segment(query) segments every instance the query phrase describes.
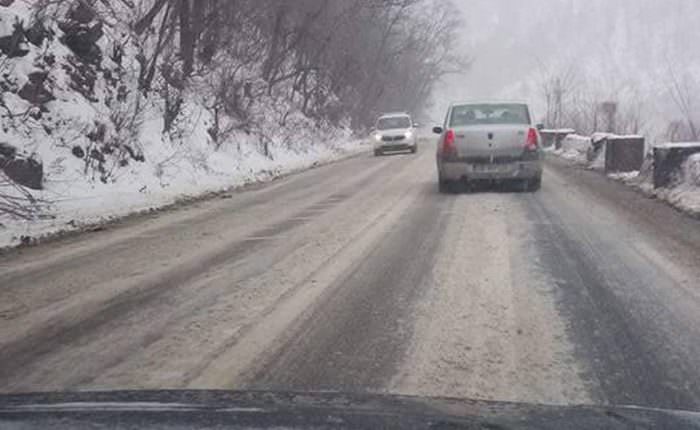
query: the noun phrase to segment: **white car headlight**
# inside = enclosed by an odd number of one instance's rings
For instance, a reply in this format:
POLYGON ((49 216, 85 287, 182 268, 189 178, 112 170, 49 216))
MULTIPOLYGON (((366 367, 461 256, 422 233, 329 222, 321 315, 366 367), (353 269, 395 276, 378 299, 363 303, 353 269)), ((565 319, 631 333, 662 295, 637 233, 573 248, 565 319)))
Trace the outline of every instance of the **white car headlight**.
POLYGON ((413 135, 412 131, 407 131, 405 134, 405 138, 408 139, 412 138, 413 135))
POLYGON ((378 133, 373 135, 374 139, 376 142, 380 142, 382 138, 382 135, 378 133))

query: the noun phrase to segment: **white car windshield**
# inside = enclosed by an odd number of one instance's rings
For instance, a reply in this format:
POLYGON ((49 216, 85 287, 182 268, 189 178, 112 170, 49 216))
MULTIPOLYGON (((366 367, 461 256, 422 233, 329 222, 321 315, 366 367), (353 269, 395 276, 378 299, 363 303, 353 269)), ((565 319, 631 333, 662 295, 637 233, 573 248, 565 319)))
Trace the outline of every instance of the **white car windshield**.
POLYGON ((411 121, 409 117, 387 117, 378 119, 376 128, 379 130, 400 129, 410 128, 411 125, 411 121))

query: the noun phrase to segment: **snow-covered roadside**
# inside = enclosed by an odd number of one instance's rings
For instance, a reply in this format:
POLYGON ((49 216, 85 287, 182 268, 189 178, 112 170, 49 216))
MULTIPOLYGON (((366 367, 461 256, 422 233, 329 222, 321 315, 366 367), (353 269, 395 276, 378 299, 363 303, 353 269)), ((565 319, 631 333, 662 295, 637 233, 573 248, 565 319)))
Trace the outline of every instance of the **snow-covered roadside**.
POLYGON ((665 189, 657 190, 655 194, 657 198, 667 202, 678 209, 694 217, 700 217, 700 186, 687 184, 682 184, 670 189, 665 189))
MULTIPOLYGON (((647 196, 658 199, 667 203, 681 211, 693 217, 700 217, 700 153, 691 156, 683 166, 682 174, 677 183, 672 188, 665 188, 655 189, 653 183, 653 166, 651 160, 644 163, 640 171, 607 174, 609 178, 619 181, 638 190, 647 196)), ((596 137, 591 138, 575 135, 571 135, 564 140, 561 149, 548 151, 548 152, 566 160, 572 164, 594 170, 602 170, 605 164, 604 149, 593 152, 592 142, 596 137)))
POLYGON ((654 189, 653 182, 647 178, 642 176, 639 172, 630 172, 623 174, 611 174, 607 176, 613 179, 618 180, 636 189, 649 197, 658 199, 667 203, 679 210, 689 215, 697 218, 700 217, 700 184, 696 184, 683 181, 671 188, 666 188, 654 189))
POLYGON ((549 149, 550 152, 557 156, 565 159, 577 165, 588 165, 589 161, 589 155, 592 148, 592 141, 591 137, 582 136, 574 134, 570 134, 563 139, 561 143, 561 148, 557 149, 549 149))
POLYGON ((182 159, 192 155, 173 151, 151 167, 156 171, 161 168, 160 175, 126 177, 125 181, 114 184, 105 184, 98 182, 47 183, 46 190, 33 193, 36 198, 49 202, 44 215, 36 220, 3 219, 0 223, 0 249, 38 240, 59 233, 75 231, 130 215, 165 207, 179 201, 237 188, 254 183, 266 182, 285 175, 346 158, 370 150, 365 143, 349 137, 330 145, 318 145, 309 147, 307 152, 296 152, 292 150, 273 151, 271 158, 265 157, 252 145, 242 144, 241 154, 224 149, 204 155, 200 165, 182 159))
POLYGON ((653 183, 653 169, 652 160, 648 159, 644 164, 641 171, 612 174, 608 174, 608 177, 622 182, 637 189, 645 195, 652 198, 656 198, 669 204, 679 210, 693 217, 700 217, 700 154, 690 155, 687 161, 683 164, 681 174, 673 187, 655 189, 653 183))
POLYGON ((694 217, 700 217, 700 154, 695 154, 690 156, 682 166, 682 172, 675 185, 670 188, 661 188, 654 191, 651 174, 641 175, 638 181, 629 182, 635 186, 640 187, 645 193, 650 194, 661 200, 667 202, 678 209, 694 217))

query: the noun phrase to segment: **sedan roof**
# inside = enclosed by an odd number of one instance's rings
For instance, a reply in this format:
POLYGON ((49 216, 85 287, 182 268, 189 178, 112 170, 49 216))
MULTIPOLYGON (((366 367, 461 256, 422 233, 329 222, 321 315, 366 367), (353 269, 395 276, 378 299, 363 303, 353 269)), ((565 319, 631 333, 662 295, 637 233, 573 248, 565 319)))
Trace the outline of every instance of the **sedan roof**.
POLYGON ((485 105, 494 104, 511 104, 528 105, 527 101, 519 100, 468 100, 470 101, 465 101, 451 102, 450 107, 456 106, 469 105, 482 105, 487 104, 485 105))

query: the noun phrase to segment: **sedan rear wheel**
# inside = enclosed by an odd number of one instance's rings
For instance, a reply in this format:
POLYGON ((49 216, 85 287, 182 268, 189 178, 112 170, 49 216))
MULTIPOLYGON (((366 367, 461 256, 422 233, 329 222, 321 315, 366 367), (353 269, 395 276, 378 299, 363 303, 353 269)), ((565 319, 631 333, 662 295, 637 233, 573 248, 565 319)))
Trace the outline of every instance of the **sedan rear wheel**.
POLYGON ((541 187, 541 177, 538 177, 534 179, 529 181, 529 190, 530 192, 534 192, 538 191, 541 187))
POLYGON ((523 192, 534 192, 538 191, 541 187, 541 177, 537 177, 537 178, 522 180, 520 185, 523 192))
POLYGON ((454 181, 447 180, 442 177, 439 173, 438 178, 438 188, 440 193, 445 194, 451 194, 455 192, 455 185, 454 181))

